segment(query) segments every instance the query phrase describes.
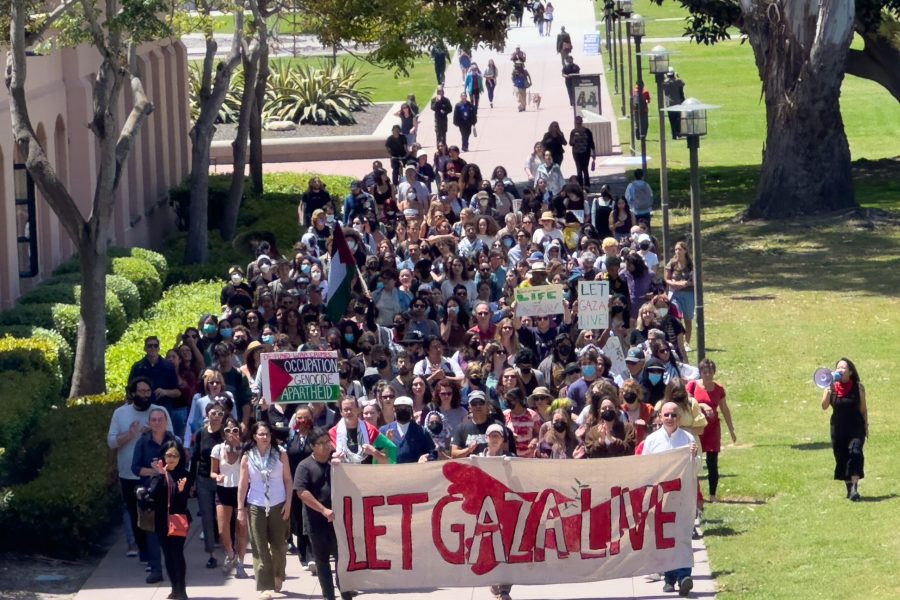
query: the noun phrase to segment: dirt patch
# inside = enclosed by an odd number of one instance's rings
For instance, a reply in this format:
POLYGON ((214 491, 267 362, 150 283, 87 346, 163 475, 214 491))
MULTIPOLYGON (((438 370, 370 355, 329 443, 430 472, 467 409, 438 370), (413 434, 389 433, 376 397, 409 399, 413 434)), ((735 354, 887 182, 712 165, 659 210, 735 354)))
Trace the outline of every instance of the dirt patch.
MULTIPOLYGON (((288 131, 273 131, 263 130, 262 139, 287 138, 299 138, 325 136, 368 135, 373 134, 392 106, 390 103, 372 105, 361 111, 353 112, 358 123, 351 125, 328 126, 324 125, 299 125, 296 130, 288 131)), ((237 124, 217 124, 214 141, 228 141, 233 140, 236 134, 237 124)))
POLYGON ((102 555, 80 561, 70 561, 54 559, 48 557, 13 554, 0 554, 0 596, 5 600, 70 600, 75 596, 96 567, 102 555))

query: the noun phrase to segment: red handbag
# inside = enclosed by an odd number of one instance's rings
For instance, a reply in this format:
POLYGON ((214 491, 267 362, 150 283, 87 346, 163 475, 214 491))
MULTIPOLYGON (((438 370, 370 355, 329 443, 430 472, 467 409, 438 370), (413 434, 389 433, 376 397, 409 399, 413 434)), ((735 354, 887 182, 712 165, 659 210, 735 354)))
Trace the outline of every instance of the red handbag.
POLYGON ((190 524, 187 515, 181 514, 172 514, 169 512, 173 493, 173 486, 176 485, 173 479, 167 475, 168 493, 167 502, 168 524, 168 535, 175 537, 187 537, 190 524))

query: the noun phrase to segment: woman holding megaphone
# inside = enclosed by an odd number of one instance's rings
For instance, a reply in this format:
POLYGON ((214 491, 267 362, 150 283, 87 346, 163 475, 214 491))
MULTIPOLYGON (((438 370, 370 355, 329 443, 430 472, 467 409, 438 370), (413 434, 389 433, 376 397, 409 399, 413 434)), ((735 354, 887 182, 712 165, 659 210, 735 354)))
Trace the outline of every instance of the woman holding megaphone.
POLYGON ((864 475, 864 463, 863 446, 868 434, 868 423, 865 391, 862 385, 855 365, 847 358, 842 358, 837 362, 833 375, 833 383, 823 392, 822 409, 826 410, 831 407, 830 431, 835 462, 834 479, 845 481, 848 499, 859 502, 858 482, 864 475))

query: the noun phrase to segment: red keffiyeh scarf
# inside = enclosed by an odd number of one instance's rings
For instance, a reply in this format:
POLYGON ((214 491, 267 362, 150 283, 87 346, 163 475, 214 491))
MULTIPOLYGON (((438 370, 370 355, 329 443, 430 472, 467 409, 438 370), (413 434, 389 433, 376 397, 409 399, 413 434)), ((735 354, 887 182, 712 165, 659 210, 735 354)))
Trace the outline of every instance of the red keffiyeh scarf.
POLYGON ((855 381, 851 380, 846 383, 839 381, 834 383, 835 391, 839 397, 845 397, 850 394, 853 388, 855 381))

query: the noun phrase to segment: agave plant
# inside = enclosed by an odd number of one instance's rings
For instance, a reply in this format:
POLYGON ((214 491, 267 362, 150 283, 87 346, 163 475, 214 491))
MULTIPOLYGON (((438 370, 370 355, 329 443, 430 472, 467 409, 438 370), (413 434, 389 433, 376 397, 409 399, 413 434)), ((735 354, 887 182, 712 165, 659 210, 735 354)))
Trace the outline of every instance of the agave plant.
POLYGON ((359 75, 353 67, 341 64, 329 69, 304 65, 288 61, 279 61, 273 65, 268 83, 263 113, 265 120, 289 120, 294 122, 327 125, 352 124, 356 122, 353 113, 372 103, 370 89, 361 85, 364 75, 359 75))
MULTIPOLYGON (((240 68, 235 70, 229 83, 229 88, 224 101, 218 112, 215 123, 233 123, 237 122, 240 109, 241 98, 244 82, 243 72, 240 68)), ((199 95, 202 78, 203 61, 189 61, 188 66, 189 80, 191 92, 190 101, 191 119, 196 122, 200 112, 199 95)))

